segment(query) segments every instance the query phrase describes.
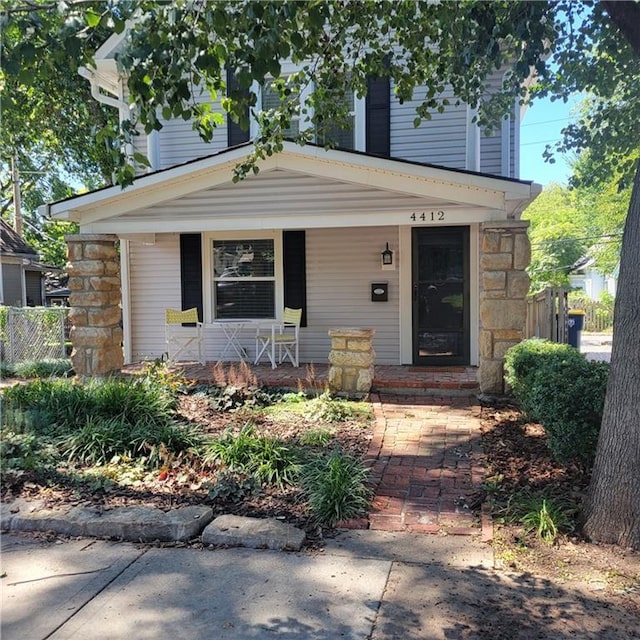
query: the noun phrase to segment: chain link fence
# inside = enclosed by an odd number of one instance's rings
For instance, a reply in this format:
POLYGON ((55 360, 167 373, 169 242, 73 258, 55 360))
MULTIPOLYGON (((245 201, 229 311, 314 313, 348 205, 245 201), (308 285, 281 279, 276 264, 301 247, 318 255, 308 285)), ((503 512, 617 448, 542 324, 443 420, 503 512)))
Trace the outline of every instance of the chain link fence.
POLYGON ((0 354, 3 361, 13 364, 26 361, 35 361, 60 358, 66 357, 66 341, 68 333, 68 315, 69 309, 64 307, 0 307, 0 354))

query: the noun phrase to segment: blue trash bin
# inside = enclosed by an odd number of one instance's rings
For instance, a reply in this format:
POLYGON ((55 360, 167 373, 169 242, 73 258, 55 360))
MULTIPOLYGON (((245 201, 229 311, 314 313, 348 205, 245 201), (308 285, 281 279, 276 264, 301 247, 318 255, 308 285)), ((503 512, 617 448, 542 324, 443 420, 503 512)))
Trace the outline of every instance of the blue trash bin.
POLYGON ((570 310, 568 313, 568 343, 576 349, 580 349, 581 333, 583 329, 585 312, 581 310, 570 310))

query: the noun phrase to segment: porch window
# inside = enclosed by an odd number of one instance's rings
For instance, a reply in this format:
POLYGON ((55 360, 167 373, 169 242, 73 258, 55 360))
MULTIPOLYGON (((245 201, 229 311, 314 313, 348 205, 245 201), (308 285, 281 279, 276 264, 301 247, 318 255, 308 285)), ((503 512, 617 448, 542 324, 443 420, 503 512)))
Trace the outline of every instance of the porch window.
POLYGON ((214 313, 216 319, 255 319, 275 317, 275 292, 276 288, 275 267, 275 248, 273 239, 213 240, 213 263, 214 313))

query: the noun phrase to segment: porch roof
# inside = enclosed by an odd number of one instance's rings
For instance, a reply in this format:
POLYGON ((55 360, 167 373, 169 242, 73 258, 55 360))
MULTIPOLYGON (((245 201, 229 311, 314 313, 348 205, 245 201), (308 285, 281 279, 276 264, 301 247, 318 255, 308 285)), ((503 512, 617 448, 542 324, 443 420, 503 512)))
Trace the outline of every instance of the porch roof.
POLYGON ((260 162, 260 173, 233 184, 233 168, 246 157, 250 145, 243 145, 172 168, 137 177, 132 185, 124 189, 116 185, 47 205, 44 212, 55 218, 77 220, 84 232, 105 233, 141 233, 157 231, 181 231, 329 226, 372 226, 384 224, 408 224, 411 213, 446 210, 448 224, 475 221, 514 219, 539 192, 540 187, 534 183, 483 174, 372 156, 360 153, 285 143, 283 151, 260 162))

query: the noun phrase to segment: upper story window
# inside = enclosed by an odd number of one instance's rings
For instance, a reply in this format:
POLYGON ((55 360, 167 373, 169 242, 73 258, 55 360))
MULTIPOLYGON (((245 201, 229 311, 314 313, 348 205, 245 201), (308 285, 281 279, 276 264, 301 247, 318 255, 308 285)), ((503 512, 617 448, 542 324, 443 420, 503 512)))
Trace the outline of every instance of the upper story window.
MULTIPOLYGON (((356 98, 354 92, 350 90, 335 99, 345 100, 347 111, 347 121, 341 128, 329 122, 319 127, 316 138, 318 144, 330 144, 335 147, 343 149, 365 151, 365 100, 356 98)), ((285 138, 294 138, 302 131, 310 127, 313 116, 313 110, 308 101, 309 95, 313 91, 313 86, 305 86, 300 95, 291 99, 300 100, 301 106, 301 115, 295 116, 292 120, 289 128, 283 131, 285 138)), ((261 86, 257 87, 261 109, 266 110, 279 108, 281 104, 281 95, 277 88, 272 80, 268 80, 261 86)), ((299 70, 294 64, 283 65, 283 78, 285 82, 289 75, 299 70)), ((252 121, 251 138, 259 134, 257 122, 252 121)))
POLYGON ((356 149, 356 112, 355 97, 352 90, 347 90, 344 95, 339 97, 344 101, 345 106, 348 111, 347 121, 344 126, 340 127, 332 123, 328 123, 323 127, 319 127, 318 138, 319 144, 329 144, 332 146, 343 149, 352 150, 356 149))
MULTIPOLYGON (((263 110, 277 110, 281 105, 281 98, 280 93, 272 80, 267 80, 263 85, 261 89, 261 106, 263 110)), ((294 138, 299 134, 300 128, 300 115, 293 117, 289 127, 283 131, 285 138, 294 138)), ((293 97, 289 100, 296 100, 298 99, 293 97)))
POLYGON ((213 275, 214 319, 255 319, 275 317, 276 279, 275 266, 275 244, 273 239, 249 239, 213 240, 213 275))

